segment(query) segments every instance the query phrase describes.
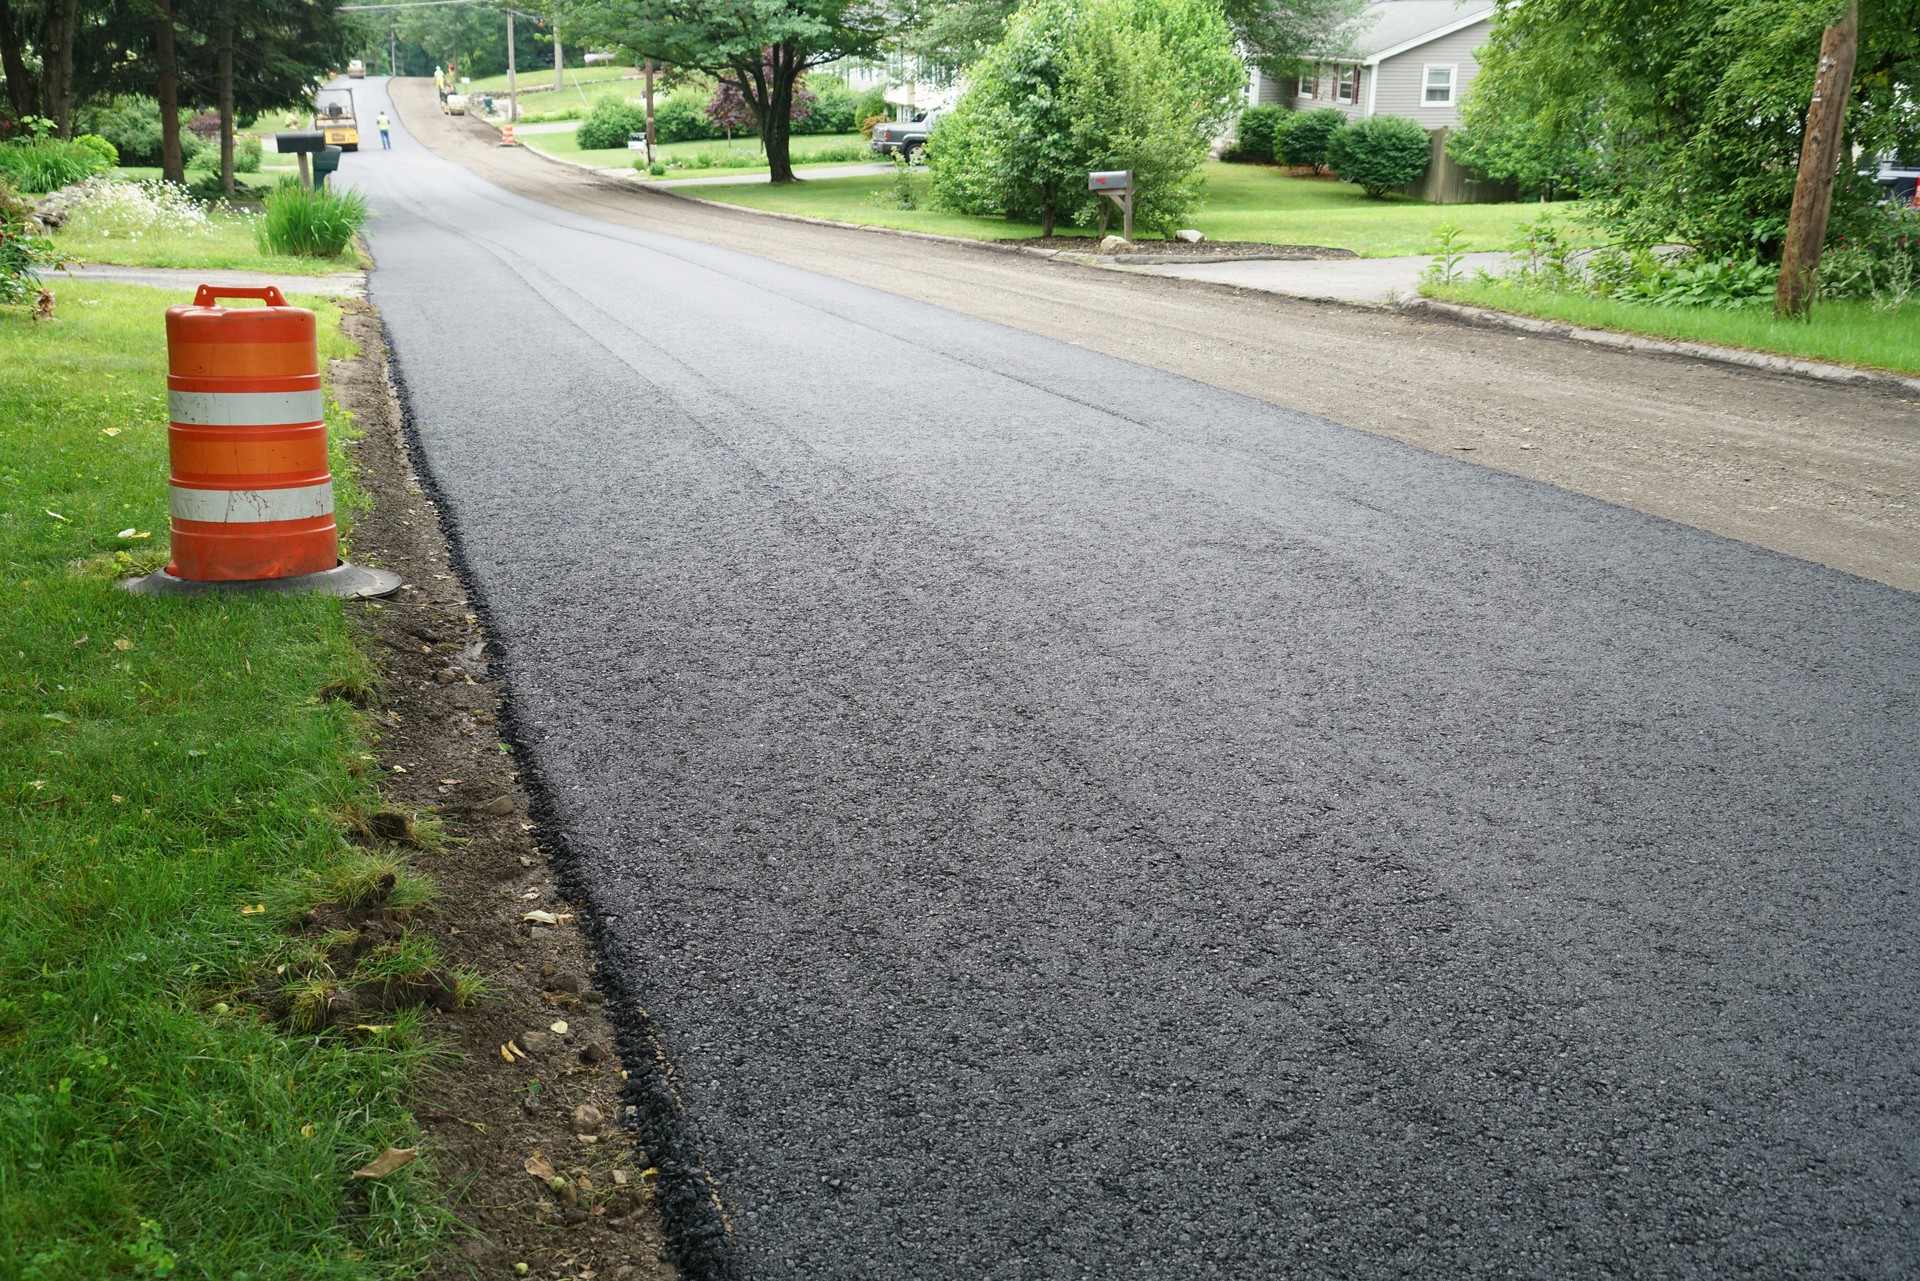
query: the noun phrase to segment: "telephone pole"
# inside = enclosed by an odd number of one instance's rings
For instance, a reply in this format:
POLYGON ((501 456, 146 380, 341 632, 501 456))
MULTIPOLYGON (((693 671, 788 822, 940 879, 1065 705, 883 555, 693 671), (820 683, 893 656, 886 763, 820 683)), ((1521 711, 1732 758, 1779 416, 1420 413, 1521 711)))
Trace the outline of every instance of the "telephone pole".
POLYGON ((512 139, 511 128, 517 121, 517 92, 515 46, 515 24, 518 14, 509 8, 506 12, 507 22, 507 54, 508 58, 507 81, 509 108, 507 121, 508 127, 507 138, 512 139))
POLYGON ((1823 246, 1830 216, 1833 188, 1842 145, 1845 118, 1858 51, 1859 0, 1848 0, 1846 11, 1823 35, 1814 89, 1807 118, 1776 295, 1775 312, 1786 317, 1805 317, 1812 303, 1823 246))

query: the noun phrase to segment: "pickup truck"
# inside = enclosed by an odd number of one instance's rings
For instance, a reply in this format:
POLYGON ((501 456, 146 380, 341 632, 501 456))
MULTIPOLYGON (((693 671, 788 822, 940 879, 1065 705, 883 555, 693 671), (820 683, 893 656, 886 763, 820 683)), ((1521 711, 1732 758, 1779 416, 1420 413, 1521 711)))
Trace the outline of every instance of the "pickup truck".
POLYGON ((871 137, 870 146, 872 151, 884 155, 903 154, 910 160, 915 159, 924 147, 943 113, 936 110, 918 112, 908 121, 885 122, 875 125, 871 137))

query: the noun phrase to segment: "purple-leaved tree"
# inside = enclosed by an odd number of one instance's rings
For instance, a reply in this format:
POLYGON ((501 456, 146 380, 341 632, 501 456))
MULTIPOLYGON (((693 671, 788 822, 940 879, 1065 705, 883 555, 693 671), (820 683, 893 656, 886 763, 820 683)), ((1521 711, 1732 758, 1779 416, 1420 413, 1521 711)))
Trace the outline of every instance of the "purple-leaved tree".
MULTIPOLYGON (((730 144, 734 131, 753 128, 765 138, 766 131, 758 115, 758 109, 747 91, 749 86, 745 76, 719 79, 705 113, 710 122, 725 132, 730 144)), ((818 97, 804 87, 804 80, 799 80, 793 86, 787 120, 789 126, 803 122, 809 117, 818 97)), ((770 80, 774 72, 774 53, 770 48, 763 51, 762 76, 770 80)))

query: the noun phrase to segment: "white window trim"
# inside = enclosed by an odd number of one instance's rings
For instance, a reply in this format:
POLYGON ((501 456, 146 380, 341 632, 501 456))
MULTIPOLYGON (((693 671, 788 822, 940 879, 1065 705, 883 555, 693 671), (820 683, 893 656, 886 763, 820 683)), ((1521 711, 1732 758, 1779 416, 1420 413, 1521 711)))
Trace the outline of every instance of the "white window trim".
POLYGON ((1299 99, 1312 100, 1317 99, 1320 80, 1320 66, 1316 63, 1309 73, 1297 77, 1296 94, 1299 99))
POLYGON ((1459 71, 1458 64, 1423 64, 1422 91, 1420 106, 1428 108, 1435 108, 1455 105, 1458 93, 1459 71), (1447 98, 1443 101, 1430 100, 1426 93, 1432 87, 1430 77, 1431 70, 1442 69, 1448 71, 1447 98))
POLYGON ((1357 102, 1359 69, 1355 66, 1348 65, 1334 67, 1335 94, 1334 101, 1341 104, 1351 105, 1357 102), (1342 96, 1341 86, 1351 76, 1351 81, 1344 96, 1342 96))

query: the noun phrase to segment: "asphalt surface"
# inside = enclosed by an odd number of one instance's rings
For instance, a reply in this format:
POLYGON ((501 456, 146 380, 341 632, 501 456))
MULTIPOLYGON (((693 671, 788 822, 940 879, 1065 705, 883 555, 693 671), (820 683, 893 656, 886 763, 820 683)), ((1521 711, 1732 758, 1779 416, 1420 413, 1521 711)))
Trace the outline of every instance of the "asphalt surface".
POLYGON ((597 221, 513 196, 432 155, 398 127, 394 152, 363 154, 351 173, 377 203, 371 295, 387 321, 419 448, 504 661, 518 729, 635 1026, 659 1039, 673 1075, 638 1085, 686 1273, 777 1278, 1891 1277, 1913 1275, 1920 1241, 1915 849, 1920 849, 1920 597, 1052 340, 729 250, 597 221))

